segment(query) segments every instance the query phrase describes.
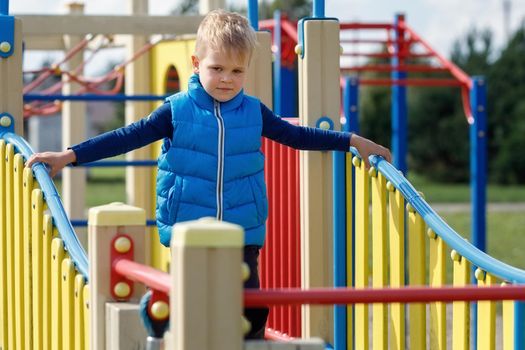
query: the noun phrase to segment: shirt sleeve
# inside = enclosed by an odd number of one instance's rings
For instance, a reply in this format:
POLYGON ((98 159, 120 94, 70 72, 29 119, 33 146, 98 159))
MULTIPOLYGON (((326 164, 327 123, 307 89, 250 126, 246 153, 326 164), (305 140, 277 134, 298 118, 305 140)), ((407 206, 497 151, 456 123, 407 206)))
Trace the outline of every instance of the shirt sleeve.
POLYGON ((144 146, 158 140, 165 138, 171 138, 173 133, 173 126, 171 122, 171 108, 169 103, 164 103, 148 116, 127 126, 107 132, 85 141, 77 145, 70 147, 75 153, 77 160, 75 164, 82 164, 122 154, 144 146))
POLYGON ((350 146, 351 133, 334 131, 302 126, 294 125, 276 115, 267 107, 261 102, 261 109, 263 124, 262 136, 277 142, 296 149, 305 150, 323 150, 348 151, 350 146))

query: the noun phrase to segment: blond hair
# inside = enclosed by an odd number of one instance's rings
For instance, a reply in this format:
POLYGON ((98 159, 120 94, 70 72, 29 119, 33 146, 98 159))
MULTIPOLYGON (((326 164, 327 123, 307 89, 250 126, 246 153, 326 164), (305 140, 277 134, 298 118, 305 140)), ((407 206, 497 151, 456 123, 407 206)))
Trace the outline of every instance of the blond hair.
POLYGON ((229 54, 233 54, 238 58, 248 57, 250 59, 256 44, 256 36, 255 32, 244 16, 233 12, 228 12, 220 9, 212 11, 205 16, 198 28, 195 49, 195 55, 202 59, 208 49, 218 50, 229 54))

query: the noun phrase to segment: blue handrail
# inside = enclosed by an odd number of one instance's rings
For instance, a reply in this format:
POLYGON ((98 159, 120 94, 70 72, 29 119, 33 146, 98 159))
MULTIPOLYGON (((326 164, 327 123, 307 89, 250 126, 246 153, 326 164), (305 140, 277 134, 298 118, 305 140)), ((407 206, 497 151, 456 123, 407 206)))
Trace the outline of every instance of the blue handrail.
MULTIPOLYGON (((423 219, 429 227, 453 249, 463 256, 473 264, 483 270, 507 281, 515 283, 525 283, 525 271, 502 262, 486 254, 467 241, 450 227, 429 205, 421 196, 407 179, 396 168, 379 156, 373 155, 369 157, 370 163, 373 166, 391 182, 394 187, 402 193, 405 199, 416 211, 423 219)), ((358 151, 351 147, 351 153, 359 156, 358 151)))
MULTIPOLYGON (((60 235, 64 242, 64 245, 75 265, 77 270, 81 273, 87 282, 88 279, 88 260, 86 252, 79 241, 71 223, 68 218, 63 206, 59 195, 54 184, 49 175, 46 167, 41 163, 35 163, 32 168, 34 175, 38 182, 41 188, 48 207, 52 215, 54 224, 57 228, 60 235)), ((20 154, 27 160, 34 152, 31 147, 22 137, 11 132, 7 132, 0 135, 5 141, 11 143, 20 154)))

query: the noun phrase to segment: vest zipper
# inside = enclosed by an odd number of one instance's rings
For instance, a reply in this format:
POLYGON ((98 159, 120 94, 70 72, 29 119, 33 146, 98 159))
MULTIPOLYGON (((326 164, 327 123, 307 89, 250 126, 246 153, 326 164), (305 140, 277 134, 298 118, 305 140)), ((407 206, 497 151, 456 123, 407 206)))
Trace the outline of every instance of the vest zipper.
POLYGON ((225 134, 224 125, 224 121, 221 114, 220 107, 220 103, 214 99, 214 113, 217 120, 218 128, 218 156, 217 177, 216 196, 217 206, 217 210, 216 219, 223 221, 223 186, 224 164, 224 140, 225 134))

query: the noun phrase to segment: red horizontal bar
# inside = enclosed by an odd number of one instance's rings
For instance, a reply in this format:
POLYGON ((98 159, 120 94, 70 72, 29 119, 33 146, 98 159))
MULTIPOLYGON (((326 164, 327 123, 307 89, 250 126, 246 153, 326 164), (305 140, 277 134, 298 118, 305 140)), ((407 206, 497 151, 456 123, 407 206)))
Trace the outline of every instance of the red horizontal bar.
POLYGON ((378 65, 366 65, 358 66, 342 67, 341 70, 346 71, 356 71, 360 72, 364 71, 387 72, 397 71, 416 72, 448 72, 447 68, 439 67, 435 67, 427 65, 401 65, 397 66, 389 65, 378 65))
POLYGON ((325 305, 345 305, 361 303, 419 303, 438 302, 498 300, 525 300, 525 285, 508 285, 507 286, 481 287, 472 286, 466 287, 442 287, 438 288, 422 287, 388 288, 377 289, 367 288, 363 289, 343 288, 319 288, 307 290, 289 289, 245 290, 244 295, 244 306, 249 307, 257 307, 277 305, 302 305, 306 304, 325 305))
POLYGON ((387 23, 359 23, 356 22, 352 23, 341 23, 340 25, 340 29, 343 30, 347 30, 372 29, 379 29, 390 30, 394 28, 395 27, 391 24, 387 23))
POLYGON ((432 57, 434 56, 430 53, 413 53, 405 54, 401 53, 397 55, 393 53, 384 52, 378 53, 374 53, 352 52, 343 52, 343 56, 355 57, 359 57, 382 58, 390 58, 394 57, 405 58, 418 58, 432 57))
POLYGON ((158 270, 149 266, 143 265, 127 259, 118 259, 113 265, 114 270, 121 275, 133 281, 141 283, 154 290, 160 291, 169 294, 170 290, 170 274, 158 270))
POLYGON ((359 79, 360 84, 366 85, 379 86, 390 86, 394 85, 399 86, 424 86, 429 87, 452 86, 461 87, 462 83, 454 79, 437 79, 415 78, 396 80, 387 78, 385 79, 359 79))
POLYGON ((396 44, 411 44, 415 41, 409 40, 402 40, 380 39, 346 39, 342 38, 341 40, 340 38, 340 43, 351 44, 385 44, 389 45, 396 44))

